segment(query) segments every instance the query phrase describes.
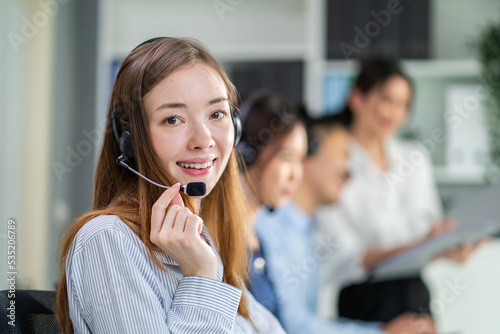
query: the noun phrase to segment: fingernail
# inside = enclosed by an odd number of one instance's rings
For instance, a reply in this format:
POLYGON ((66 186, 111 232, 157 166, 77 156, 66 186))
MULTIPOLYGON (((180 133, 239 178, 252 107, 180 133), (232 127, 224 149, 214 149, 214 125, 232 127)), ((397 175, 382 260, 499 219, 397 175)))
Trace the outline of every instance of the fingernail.
POLYGON ((171 187, 173 188, 180 188, 180 182, 178 182, 171 187))

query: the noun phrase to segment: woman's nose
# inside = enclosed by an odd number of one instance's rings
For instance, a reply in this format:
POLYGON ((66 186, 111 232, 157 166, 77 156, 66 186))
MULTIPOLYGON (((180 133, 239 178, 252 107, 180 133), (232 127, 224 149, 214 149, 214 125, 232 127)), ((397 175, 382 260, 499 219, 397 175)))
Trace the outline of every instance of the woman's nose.
POLYGON ((302 171, 303 173, 302 167, 302 163, 298 163, 300 164, 294 164, 296 165, 292 166, 292 172, 291 170, 290 180, 295 182, 299 182, 301 180, 302 176, 302 171))
POLYGON ((190 134, 189 149, 206 149, 212 147, 214 143, 210 129, 206 125, 203 121, 195 121, 192 126, 190 130, 190 134))

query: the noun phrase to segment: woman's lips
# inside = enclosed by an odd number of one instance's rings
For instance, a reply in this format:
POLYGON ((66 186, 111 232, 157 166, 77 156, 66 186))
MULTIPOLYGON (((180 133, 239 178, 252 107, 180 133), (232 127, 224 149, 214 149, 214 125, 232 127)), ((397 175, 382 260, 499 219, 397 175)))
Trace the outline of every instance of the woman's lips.
POLYGON ((216 159, 213 160, 208 162, 196 164, 190 163, 179 162, 177 165, 183 172, 191 176, 203 176, 207 175, 211 171, 213 167, 216 162, 216 159))

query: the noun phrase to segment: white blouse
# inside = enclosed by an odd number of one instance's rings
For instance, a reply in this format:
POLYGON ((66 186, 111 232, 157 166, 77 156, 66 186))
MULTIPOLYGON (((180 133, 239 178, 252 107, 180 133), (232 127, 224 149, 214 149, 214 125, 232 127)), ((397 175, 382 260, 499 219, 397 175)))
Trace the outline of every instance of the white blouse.
POLYGON ((372 246, 390 248, 405 244, 424 236, 430 229, 433 222, 442 217, 442 210, 428 154, 423 145, 391 139, 386 142, 386 152, 389 164, 387 172, 379 169, 368 154, 357 142, 353 143, 350 151, 352 177, 343 189, 339 202, 335 205, 318 210, 316 215, 321 235, 337 242, 338 251, 329 263, 325 263, 325 273, 330 273, 323 279, 334 280, 339 284, 363 278, 364 274, 361 265, 361 258, 366 248, 372 246))

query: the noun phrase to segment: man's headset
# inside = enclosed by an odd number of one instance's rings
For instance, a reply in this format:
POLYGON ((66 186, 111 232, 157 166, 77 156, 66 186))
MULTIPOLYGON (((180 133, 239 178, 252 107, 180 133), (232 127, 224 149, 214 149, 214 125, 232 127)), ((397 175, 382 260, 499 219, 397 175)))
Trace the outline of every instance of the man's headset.
MULTIPOLYGON (((116 160, 117 164, 125 168, 149 182, 157 186, 164 188, 169 188, 171 187, 156 183, 138 172, 134 169, 135 165, 135 157, 133 145, 133 139, 130 128, 130 125, 122 121, 116 109, 115 96, 113 92, 112 97, 112 103, 113 109, 111 113, 111 117, 113 132, 121 154, 116 160)), ((181 191, 191 196, 203 196, 206 192, 206 185, 202 182, 194 182, 181 186, 180 192, 181 191)), ((231 108, 231 115, 234 131, 234 140, 233 147, 237 146, 240 140, 242 133, 242 125, 241 120, 236 111, 231 108)), ((137 46, 134 50, 145 44, 150 43, 166 37, 157 37, 146 41, 137 46)))
MULTIPOLYGON (((250 113, 263 98, 276 94, 267 89, 260 89, 251 94, 248 98, 244 100, 240 107, 240 111, 241 123, 244 123, 250 113)), ((237 149, 241 156, 247 168, 254 164, 259 154, 258 148, 255 144, 247 140, 241 140, 238 145, 237 149)), ((311 136, 308 130, 307 155, 309 156, 314 154, 318 151, 320 143, 319 140, 311 136)), ((301 105, 297 117, 301 117, 305 124, 308 120, 306 108, 301 105)))

